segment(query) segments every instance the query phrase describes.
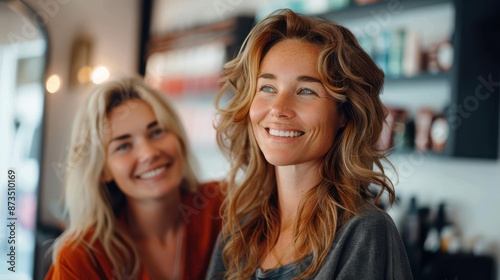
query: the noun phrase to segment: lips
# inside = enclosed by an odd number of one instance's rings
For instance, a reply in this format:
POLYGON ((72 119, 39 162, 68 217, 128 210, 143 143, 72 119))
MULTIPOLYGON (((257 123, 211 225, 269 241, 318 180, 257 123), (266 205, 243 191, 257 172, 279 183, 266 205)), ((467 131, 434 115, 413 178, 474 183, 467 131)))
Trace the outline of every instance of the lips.
POLYGON ((173 164, 171 163, 169 163, 167 164, 154 169, 148 171, 141 174, 135 177, 142 179, 148 179, 153 178, 161 174, 168 168, 173 164))
POLYGON ((269 128, 265 129, 268 131, 270 135, 280 137, 287 137, 292 138, 299 137, 305 134, 305 133, 301 131, 291 130, 280 130, 269 128))

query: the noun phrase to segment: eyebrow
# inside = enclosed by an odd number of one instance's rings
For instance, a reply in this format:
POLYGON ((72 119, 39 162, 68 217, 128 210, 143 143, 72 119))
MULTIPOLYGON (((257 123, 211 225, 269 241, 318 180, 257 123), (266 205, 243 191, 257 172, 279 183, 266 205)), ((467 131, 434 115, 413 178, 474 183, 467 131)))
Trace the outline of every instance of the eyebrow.
MULTIPOLYGON (((124 140, 131 137, 131 135, 129 134, 125 134, 114 138, 110 140, 110 143, 114 141, 117 141, 124 140)), ((148 130, 158 125, 158 121, 154 120, 156 121, 153 121, 147 125, 147 130, 148 130)))
MULTIPOLYGON (((322 82, 317 78, 309 76, 304 75, 300 75, 302 76, 297 77, 297 81, 304 82, 311 82, 318 83, 322 84, 322 82)), ((276 80, 278 78, 273 74, 268 73, 264 73, 258 76, 258 80, 259 79, 261 78, 264 79, 276 80)))

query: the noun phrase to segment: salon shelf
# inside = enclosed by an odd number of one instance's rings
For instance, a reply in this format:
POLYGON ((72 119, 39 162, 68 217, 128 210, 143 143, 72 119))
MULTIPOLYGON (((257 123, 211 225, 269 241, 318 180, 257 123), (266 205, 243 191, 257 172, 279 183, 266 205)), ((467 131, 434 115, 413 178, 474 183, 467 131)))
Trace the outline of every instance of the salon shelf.
POLYGON ((333 10, 323 13, 317 14, 319 17, 331 20, 337 21, 341 21, 349 19, 368 17, 372 16, 372 13, 378 11, 383 10, 387 10, 391 5, 395 5, 392 9, 399 9, 404 8, 404 10, 408 10, 440 4, 445 3, 449 3, 454 0, 403 0, 401 1, 387 0, 375 3, 360 5, 353 4, 339 9, 333 10))
POLYGON ((155 53, 168 52, 173 50, 186 48, 219 42, 228 47, 227 48, 228 59, 232 58, 243 42, 246 36, 250 30, 254 22, 254 17, 244 16, 238 16, 238 17, 226 19, 221 21, 203 25, 195 26, 187 29, 174 31, 164 34, 154 35, 148 38, 146 52, 141 55, 145 55, 145 61, 151 55, 155 53))
POLYGON ((447 72, 446 73, 442 72, 438 72, 440 73, 424 73, 413 76, 399 76, 401 77, 387 76, 385 78, 385 83, 416 83, 432 81, 447 81, 451 78, 451 74, 447 72))
MULTIPOLYGON (((328 11, 315 15, 322 18, 344 24, 348 22, 378 22, 381 29, 398 28, 406 24, 411 25, 412 19, 400 16, 404 13, 411 10, 413 14, 424 13, 431 13, 438 7, 453 5, 453 26, 450 42, 454 49, 453 58, 453 66, 450 72, 433 74, 426 73, 413 77, 394 78, 386 75, 386 84, 403 84, 407 83, 412 86, 438 81, 444 81, 450 85, 450 101, 449 108, 460 108, 447 113, 450 122, 456 125, 451 129, 445 152, 446 156, 466 158, 498 159, 500 146, 499 139, 500 87, 494 85, 500 76, 500 57, 497 50, 494 46, 500 45, 500 37, 494 35, 500 24, 500 19, 497 15, 500 10, 500 2, 496 0, 484 0, 481 5, 465 0, 388 0, 372 4, 360 5, 353 5, 340 9, 328 11), (384 10, 390 13, 391 9, 395 11, 393 15, 400 14, 396 25, 389 27, 377 21, 380 14, 384 10)), ((407 107, 412 108, 412 102, 407 107)), ((396 19, 390 22, 395 23, 396 19)))

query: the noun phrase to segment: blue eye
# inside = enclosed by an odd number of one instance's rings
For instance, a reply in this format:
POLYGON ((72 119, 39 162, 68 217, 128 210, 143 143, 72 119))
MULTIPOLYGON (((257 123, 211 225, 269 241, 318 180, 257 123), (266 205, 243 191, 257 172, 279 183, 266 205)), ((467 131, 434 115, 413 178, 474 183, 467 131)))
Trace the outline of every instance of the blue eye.
POLYGON ((316 95, 316 92, 313 91, 307 88, 303 88, 299 89, 299 94, 308 95, 316 95))
POLYGON ((123 151, 129 148, 130 147, 129 143, 124 143, 120 145, 116 148, 116 151, 123 151))
POLYGON ((259 91, 267 92, 272 93, 276 91, 272 88, 272 87, 264 85, 265 86, 261 86, 259 89, 259 91))
POLYGON ((159 128, 154 130, 151 133, 151 135, 152 137, 156 137, 163 134, 164 130, 163 132, 163 129, 159 128))

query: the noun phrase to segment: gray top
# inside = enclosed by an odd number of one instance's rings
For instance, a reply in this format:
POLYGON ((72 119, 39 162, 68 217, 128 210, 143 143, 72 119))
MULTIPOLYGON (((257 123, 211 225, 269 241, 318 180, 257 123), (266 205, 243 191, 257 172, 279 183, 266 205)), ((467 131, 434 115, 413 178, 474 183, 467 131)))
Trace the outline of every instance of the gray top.
MULTIPOLYGON (((337 233, 333 243, 322 267, 312 279, 361 279, 365 280, 386 279, 395 279, 400 280, 413 279, 405 250, 401 238, 393 221, 387 213, 369 204, 359 217, 354 216, 347 223, 343 225, 337 233)), ((291 279, 299 275, 310 263, 312 259, 312 254, 300 261, 277 268, 263 271, 258 267, 252 279, 261 280, 278 280, 291 279)), ((223 279, 225 268, 221 255, 222 245, 217 242, 206 279, 223 279)))

